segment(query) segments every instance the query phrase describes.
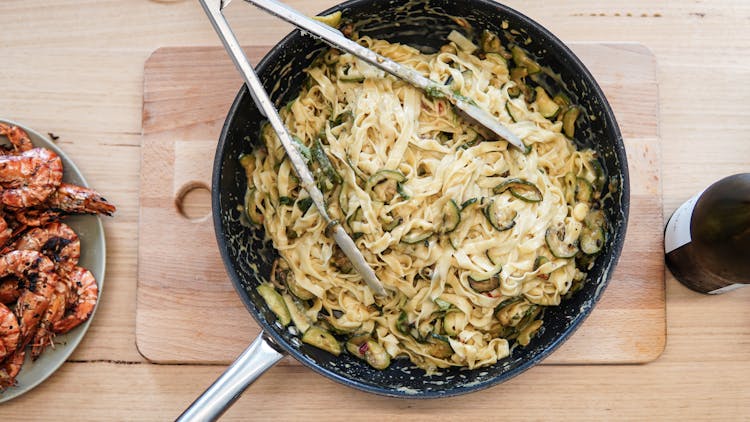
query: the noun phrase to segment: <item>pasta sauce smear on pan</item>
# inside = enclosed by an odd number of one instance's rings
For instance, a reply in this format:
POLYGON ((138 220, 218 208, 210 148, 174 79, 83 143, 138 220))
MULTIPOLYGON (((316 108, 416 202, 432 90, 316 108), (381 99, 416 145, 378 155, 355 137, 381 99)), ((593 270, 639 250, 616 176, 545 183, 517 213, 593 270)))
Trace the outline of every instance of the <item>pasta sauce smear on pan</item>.
POLYGON ((600 200, 605 178, 594 150, 578 150, 571 140, 580 110, 562 94, 554 95, 528 83, 541 67, 516 45, 503 46, 496 35, 485 31, 478 46, 455 31, 436 54, 424 54, 411 47, 361 36, 358 41, 376 52, 418 70, 431 79, 442 82, 486 110, 523 139, 528 148, 523 152, 483 133, 456 114, 446 100, 421 91, 347 54, 328 49, 307 69, 308 81, 298 96, 281 110, 282 118, 325 195, 330 214, 342 223, 388 291, 387 297, 376 299, 335 243, 325 232, 326 226, 305 191, 301 189, 283 149, 269 124, 261 129, 262 146, 240 159, 248 177, 244 213, 253 224, 261 224, 281 256, 274 265, 272 281, 257 288, 282 325, 292 324, 305 342, 334 354, 349 353, 380 369, 388 367, 392 358, 404 356, 428 372, 451 366, 474 368, 493 364, 509 355, 514 344, 525 346, 541 327, 544 307, 554 306, 582 285, 585 273, 604 244, 607 228, 600 200))

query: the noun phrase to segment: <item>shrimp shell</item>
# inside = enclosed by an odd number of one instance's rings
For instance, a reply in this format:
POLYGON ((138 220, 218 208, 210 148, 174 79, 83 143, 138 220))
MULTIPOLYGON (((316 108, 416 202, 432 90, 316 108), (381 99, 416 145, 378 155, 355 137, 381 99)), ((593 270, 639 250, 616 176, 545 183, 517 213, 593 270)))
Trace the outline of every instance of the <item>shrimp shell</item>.
POLYGON ((4 305, 0 304, 0 361, 15 351, 17 347, 20 333, 17 319, 11 309, 4 305))
POLYGON ((4 188, 0 195, 0 199, 3 204, 12 208, 26 208, 43 203, 58 187, 62 181, 63 171, 62 162, 59 156, 50 150, 42 148, 35 148, 16 155, 8 155, 0 156, 0 185, 4 188))
POLYGON ((62 319, 53 324, 53 332, 60 334, 66 333, 88 319, 95 308, 98 298, 98 288, 96 280, 92 273, 88 270, 82 267, 77 266, 69 275, 69 279, 72 285, 74 295, 76 299, 71 311, 62 319))

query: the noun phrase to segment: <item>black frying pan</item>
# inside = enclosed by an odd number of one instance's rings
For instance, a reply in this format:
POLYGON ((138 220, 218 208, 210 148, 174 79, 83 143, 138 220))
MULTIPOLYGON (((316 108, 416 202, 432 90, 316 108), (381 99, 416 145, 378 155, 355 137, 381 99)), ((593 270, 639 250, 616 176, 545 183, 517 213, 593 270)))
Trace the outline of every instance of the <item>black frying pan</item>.
MULTIPOLYGON (((432 52, 445 42, 448 33, 454 29, 461 29, 455 17, 462 17, 474 28, 487 29, 517 40, 544 65, 558 73, 543 80, 554 92, 563 90, 588 113, 577 122, 576 141, 580 146, 594 148, 599 154, 606 172, 620 187, 604 204, 610 224, 606 245, 593 267, 583 288, 559 306, 545 309, 544 328, 527 346, 514 349, 511 356, 492 366, 474 370, 448 369, 430 377, 405 359, 396 359, 387 370, 376 370, 363 361, 344 353, 338 357, 304 344, 277 323, 275 317, 254 288, 269 279, 272 264, 277 255, 261 228, 242 226, 237 205, 243 202, 246 185, 244 170, 239 164, 238 157, 253 150, 246 137, 257 144, 260 125, 264 121, 245 86, 239 92, 230 110, 221 134, 215 157, 212 191, 213 216, 218 244, 229 276, 244 304, 263 329, 263 333, 207 392, 183 415, 184 419, 215 418, 259 375, 287 353, 313 370, 337 382, 365 391, 393 397, 426 398, 446 397, 483 389, 512 378, 545 358, 571 335, 589 314, 607 284, 622 248, 628 216, 629 188, 626 158, 621 135, 613 114, 600 88, 578 58, 558 39, 537 23, 516 11, 488 0, 427 0, 405 1, 351 0, 324 12, 342 11, 346 21, 352 21, 360 34, 411 45, 432 52)), ((294 30, 273 48, 255 68, 278 109, 296 96, 305 78, 302 71, 327 46, 294 30)))

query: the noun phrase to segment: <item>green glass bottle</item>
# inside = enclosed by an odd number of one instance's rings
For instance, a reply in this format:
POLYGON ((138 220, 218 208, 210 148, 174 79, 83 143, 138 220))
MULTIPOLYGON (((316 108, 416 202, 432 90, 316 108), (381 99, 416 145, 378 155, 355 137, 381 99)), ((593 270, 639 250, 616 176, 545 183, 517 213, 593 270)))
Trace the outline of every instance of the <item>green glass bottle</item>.
POLYGON ((675 277, 686 286, 698 292, 710 294, 719 294, 750 284, 750 172, 731 176, 720 180, 686 202, 673 213, 668 222, 665 231, 665 257, 667 266, 675 277))

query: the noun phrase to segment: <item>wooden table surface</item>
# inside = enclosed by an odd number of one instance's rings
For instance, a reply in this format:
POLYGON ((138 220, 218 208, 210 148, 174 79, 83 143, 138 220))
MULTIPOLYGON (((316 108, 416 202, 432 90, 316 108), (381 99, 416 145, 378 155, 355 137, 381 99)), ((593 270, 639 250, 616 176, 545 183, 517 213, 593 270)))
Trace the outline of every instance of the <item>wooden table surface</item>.
MULTIPOLYGON (((25 395, 0 406, 1 420, 168 420, 174 418, 225 369, 219 366, 157 365, 146 362, 135 346, 136 259, 143 64, 152 51, 163 46, 220 44, 196 0, 3 0, 0 4, 0 89, 0 116, 58 136, 58 144, 75 160, 91 184, 119 207, 115 217, 104 221, 108 245, 106 290, 92 327, 68 363, 40 386, 25 395)), ((750 410, 750 288, 715 297, 690 292, 667 274, 667 344, 664 354, 653 363, 635 366, 539 366, 503 385, 468 396, 432 401, 386 399, 347 389, 298 366, 281 365, 271 369, 229 410, 224 419, 407 419, 462 418, 496 420, 500 418, 549 419, 748 419, 750 410)), ((725 175, 749 170, 750 164, 750 24, 750 3, 744 0, 680 1, 621 0, 617 1, 573 0, 554 2, 512 0, 506 3, 540 22, 565 41, 639 41, 654 50, 659 66, 664 206, 665 217, 692 194, 725 175)), ((247 45, 273 45, 291 28, 238 0, 227 13, 240 40, 247 45)), ((286 0, 306 13, 315 13, 334 4, 335 0, 286 0)))

